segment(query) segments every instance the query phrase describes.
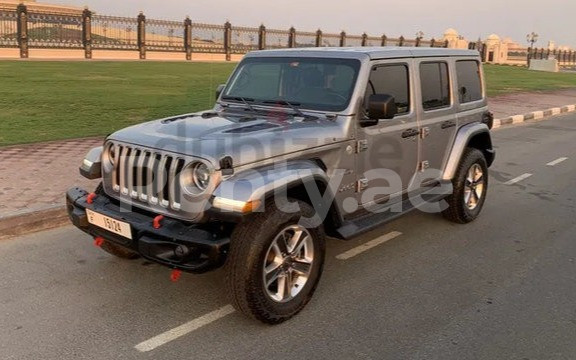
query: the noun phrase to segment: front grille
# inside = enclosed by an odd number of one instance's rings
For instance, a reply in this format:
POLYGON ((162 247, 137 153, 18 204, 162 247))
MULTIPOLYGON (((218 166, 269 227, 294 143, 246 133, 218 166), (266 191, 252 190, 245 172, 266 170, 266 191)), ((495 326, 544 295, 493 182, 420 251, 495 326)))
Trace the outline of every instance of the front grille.
POLYGON ((177 210, 181 210, 181 190, 178 179, 181 172, 186 162, 183 158, 146 149, 125 145, 111 143, 111 159, 114 165, 111 176, 113 191, 151 205, 177 210))

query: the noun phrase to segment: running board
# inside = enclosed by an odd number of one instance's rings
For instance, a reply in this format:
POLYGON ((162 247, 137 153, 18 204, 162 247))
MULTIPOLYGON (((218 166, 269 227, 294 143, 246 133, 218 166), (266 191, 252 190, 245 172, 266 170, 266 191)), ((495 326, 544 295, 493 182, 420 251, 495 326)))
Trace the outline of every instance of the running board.
POLYGON ((372 208, 370 214, 351 220, 345 221, 341 227, 335 230, 338 235, 338 237, 344 240, 349 240, 364 233, 371 231, 404 215, 428 203, 440 201, 448 196, 448 194, 431 194, 423 193, 418 198, 402 200, 401 204, 387 205, 372 208), (401 206, 402 212, 393 212, 392 209, 401 206), (417 200, 415 199, 419 199, 419 203, 414 204, 417 200), (421 198, 425 196, 425 201, 421 198))

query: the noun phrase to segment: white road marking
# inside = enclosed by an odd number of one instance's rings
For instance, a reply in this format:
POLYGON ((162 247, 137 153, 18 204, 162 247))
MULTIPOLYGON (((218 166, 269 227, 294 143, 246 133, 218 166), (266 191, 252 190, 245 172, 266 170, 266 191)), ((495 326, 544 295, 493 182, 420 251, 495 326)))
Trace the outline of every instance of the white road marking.
POLYGON ((560 158, 548 163, 547 166, 554 166, 559 164, 569 159, 566 157, 562 157, 560 158))
POLYGON ((532 176, 534 174, 527 173, 525 174, 524 174, 506 182, 504 185, 511 185, 519 182, 528 178, 532 176))
POLYGON ((227 305, 221 308, 191 321, 145 341, 135 346, 135 349, 141 352, 148 352, 165 344, 172 341, 200 328, 224 317, 234 312, 235 311, 232 305, 227 305))
POLYGON ((335 257, 339 260, 346 260, 358 255, 377 246, 387 242, 403 234, 402 233, 394 231, 370 241, 364 244, 347 251, 335 257))

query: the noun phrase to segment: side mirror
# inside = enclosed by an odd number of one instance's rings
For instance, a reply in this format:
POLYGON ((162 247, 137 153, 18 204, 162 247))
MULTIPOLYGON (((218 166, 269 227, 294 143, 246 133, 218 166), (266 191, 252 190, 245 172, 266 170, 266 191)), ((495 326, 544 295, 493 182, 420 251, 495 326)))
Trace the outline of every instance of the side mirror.
POLYGON ((394 97, 390 95, 384 94, 374 94, 370 96, 368 102, 368 119, 364 119, 361 124, 363 127, 369 126, 377 125, 380 119, 393 119, 398 112, 394 97))
POLYGON ((226 86, 225 84, 221 84, 217 87, 216 94, 216 100, 218 100, 221 94, 225 88, 226 86))

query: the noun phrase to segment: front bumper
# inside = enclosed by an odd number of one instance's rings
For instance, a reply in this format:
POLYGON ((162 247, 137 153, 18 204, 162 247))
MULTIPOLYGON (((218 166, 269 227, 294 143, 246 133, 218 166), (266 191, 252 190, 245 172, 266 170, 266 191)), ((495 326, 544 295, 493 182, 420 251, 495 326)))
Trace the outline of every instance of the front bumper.
POLYGON ((67 191, 66 199, 68 214, 73 224, 81 230, 95 237, 101 237, 115 244, 136 252, 148 260, 173 268, 193 273, 202 273, 223 266, 229 246, 229 231, 221 224, 214 222, 201 225, 186 223, 175 219, 165 218, 160 229, 153 228, 154 214, 144 212, 134 208, 130 211, 122 210, 120 204, 104 195, 97 196, 90 205, 87 201, 88 192, 78 188, 73 188, 67 191), (86 213, 86 208, 101 214, 130 224, 132 232, 132 240, 113 233, 89 223, 86 213))

